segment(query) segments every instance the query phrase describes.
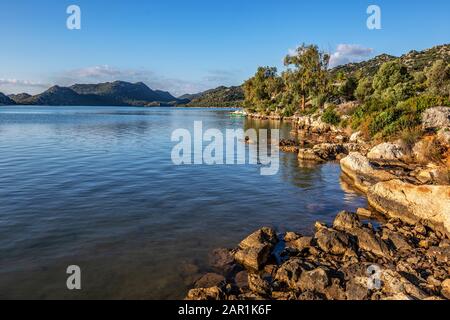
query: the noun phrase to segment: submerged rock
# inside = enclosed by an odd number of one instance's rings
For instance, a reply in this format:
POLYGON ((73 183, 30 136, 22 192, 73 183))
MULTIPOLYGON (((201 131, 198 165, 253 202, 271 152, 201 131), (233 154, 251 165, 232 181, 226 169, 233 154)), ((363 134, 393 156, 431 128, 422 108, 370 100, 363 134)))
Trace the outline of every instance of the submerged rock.
POLYGON ((207 273, 198 280, 195 283, 195 287, 198 288, 205 288, 212 287, 216 286, 219 287, 225 284, 225 277, 221 275, 214 273, 207 273))

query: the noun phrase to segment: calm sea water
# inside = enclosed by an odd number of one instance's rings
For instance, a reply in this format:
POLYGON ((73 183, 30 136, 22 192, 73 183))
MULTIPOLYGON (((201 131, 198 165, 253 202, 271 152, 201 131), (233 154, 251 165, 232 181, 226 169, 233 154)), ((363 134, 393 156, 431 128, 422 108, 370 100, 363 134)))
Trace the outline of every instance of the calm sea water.
POLYGON ((158 299, 183 298, 194 274, 207 271, 207 256, 214 248, 235 246, 246 235, 263 226, 273 226, 280 232, 288 230, 310 233, 315 220, 330 222, 338 211, 366 205, 366 199, 345 186, 341 179, 338 164, 300 166, 294 154, 281 153, 279 174, 272 176, 261 176, 257 165, 174 166, 171 161, 171 132, 179 127, 193 130, 194 121, 202 120, 204 126, 218 129, 281 126, 282 134, 287 137, 291 128, 286 124, 253 121, 229 116, 230 110, 203 109, 93 107, 0 107, 0 298, 51 299, 105 298, 122 299, 158 299), (66 289, 66 267, 78 264, 82 270, 82 291, 73 292, 66 289))

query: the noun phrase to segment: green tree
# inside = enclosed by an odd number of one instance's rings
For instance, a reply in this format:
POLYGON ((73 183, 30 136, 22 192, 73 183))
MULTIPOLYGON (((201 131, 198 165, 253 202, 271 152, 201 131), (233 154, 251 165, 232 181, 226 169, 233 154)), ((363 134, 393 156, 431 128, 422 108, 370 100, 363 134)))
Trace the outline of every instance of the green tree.
POLYGON ((372 95, 374 90, 373 91, 372 79, 368 78, 361 78, 358 83, 358 85, 354 93, 356 98, 361 102, 364 102, 368 97, 372 95))
POLYGON ((353 100, 354 98, 355 91, 358 85, 358 80, 354 77, 350 76, 342 82, 342 83, 339 87, 339 94, 347 100, 353 100))
POLYGON ((433 63, 432 67, 426 68, 425 74, 426 72, 426 84, 429 90, 432 94, 441 96, 450 97, 450 65, 446 64, 443 60, 438 60, 433 63))
POLYGON ((300 99, 301 107, 304 112, 307 98, 311 95, 323 94, 327 91, 328 75, 327 71, 330 58, 328 54, 319 51, 318 47, 314 45, 303 45, 296 49, 296 54, 286 56, 284 61, 286 66, 293 66, 294 68, 285 72, 284 76, 285 82, 289 90, 292 90, 300 99))
POLYGON ((374 77, 373 82, 373 86, 376 95, 380 96, 383 99, 395 102, 396 101, 402 101, 407 99, 414 94, 414 90, 413 79, 406 67, 398 60, 384 63, 380 68, 374 77))
POLYGON ((248 109, 252 109, 256 108, 260 109, 264 109, 264 111, 272 105, 275 105, 277 97, 283 91, 283 80, 278 76, 276 67, 259 67, 255 75, 244 83, 245 105, 248 109))

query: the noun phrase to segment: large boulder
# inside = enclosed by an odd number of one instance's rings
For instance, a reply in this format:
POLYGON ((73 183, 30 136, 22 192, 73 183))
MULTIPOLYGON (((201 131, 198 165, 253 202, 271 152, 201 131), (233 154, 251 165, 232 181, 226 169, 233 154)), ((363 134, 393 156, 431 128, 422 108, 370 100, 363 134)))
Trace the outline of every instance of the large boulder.
POLYGON ((407 160, 407 154, 402 146, 398 144, 388 142, 386 143, 382 143, 378 145, 371 149, 367 155, 367 158, 371 161, 384 164, 400 164, 407 160))
POLYGON ((442 186, 426 185, 418 186, 403 182, 399 180, 392 180, 378 183, 368 190, 368 201, 377 210, 391 217, 396 217, 407 223, 413 224, 419 222, 434 228, 441 230, 450 235, 450 186, 442 186))
POLYGON ((381 181, 386 181, 391 180, 396 178, 394 175, 386 171, 375 168, 366 157, 361 154, 357 152, 352 152, 346 157, 341 160, 340 163, 342 171, 349 177, 352 179, 355 186, 365 192, 367 192, 368 188, 374 184, 381 181))
POLYGON ((236 252, 234 253, 234 257, 237 262, 245 267, 245 268, 256 271, 261 269, 265 264, 270 256, 272 251, 278 240, 277 236, 275 232, 272 228, 264 227, 255 232, 242 241, 239 245, 236 252))
POLYGON ((425 130, 429 130, 440 129, 446 127, 450 127, 450 107, 433 107, 435 108, 430 108, 425 111, 422 116, 422 125, 425 130))

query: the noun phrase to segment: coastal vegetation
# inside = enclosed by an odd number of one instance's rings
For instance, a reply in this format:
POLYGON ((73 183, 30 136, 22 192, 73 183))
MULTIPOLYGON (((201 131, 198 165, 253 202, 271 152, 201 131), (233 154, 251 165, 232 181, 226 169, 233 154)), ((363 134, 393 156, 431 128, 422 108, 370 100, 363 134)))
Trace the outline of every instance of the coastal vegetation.
POLYGON ((302 45, 294 53, 285 57, 286 70, 279 74, 275 67, 260 67, 252 78, 244 83, 245 100, 244 105, 247 111, 251 113, 289 117, 295 115, 320 114, 324 122, 353 130, 360 130, 366 138, 378 138, 382 139, 405 135, 409 132, 418 130, 421 114, 428 108, 436 106, 450 106, 450 45, 439 46, 422 52, 413 51, 399 58, 387 55, 382 55, 365 62, 348 64, 330 70, 328 67, 330 56, 320 50, 314 45, 302 45))
POLYGON ((179 103, 178 106, 197 107, 242 107, 244 99, 244 92, 242 86, 234 86, 230 87, 220 86, 220 87, 195 94, 188 94, 178 97, 179 100, 185 101, 185 103, 179 103))

